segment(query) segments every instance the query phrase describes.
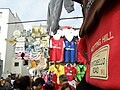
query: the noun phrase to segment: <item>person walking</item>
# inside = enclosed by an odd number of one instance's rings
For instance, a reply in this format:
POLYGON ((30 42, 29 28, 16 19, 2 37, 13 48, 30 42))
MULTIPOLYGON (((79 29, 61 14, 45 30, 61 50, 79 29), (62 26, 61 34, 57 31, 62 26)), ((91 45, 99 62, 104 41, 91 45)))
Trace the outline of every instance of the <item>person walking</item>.
POLYGON ((58 90, 77 90, 75 88, 68 83, 68 79, 66 74, 61 75, 59 76, 60 84, 60 88, 59 86, 58 90))

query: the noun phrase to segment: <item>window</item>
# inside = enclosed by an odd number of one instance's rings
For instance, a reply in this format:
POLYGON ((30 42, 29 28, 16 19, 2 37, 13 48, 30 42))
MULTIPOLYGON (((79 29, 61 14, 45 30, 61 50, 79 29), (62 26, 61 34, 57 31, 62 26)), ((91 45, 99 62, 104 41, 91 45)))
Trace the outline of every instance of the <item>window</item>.
POLYGON ((1 25, 0 27, 0 34, 1 32, 1 25))
POLYGON ((14 65, 16 67, 20 66, 19 65, 19 62, 15 62, 14 65))
POLYGON ((2 16, 2 12, 0 12, 0 19, 2 16))
POLYGON ((24 65, 28 65, 28 60, 24 60, 24 61, 23 65, 26 66, 24 65))
POLYGON ((1 59, 1 51, 0 53, 0 61, 1 59))

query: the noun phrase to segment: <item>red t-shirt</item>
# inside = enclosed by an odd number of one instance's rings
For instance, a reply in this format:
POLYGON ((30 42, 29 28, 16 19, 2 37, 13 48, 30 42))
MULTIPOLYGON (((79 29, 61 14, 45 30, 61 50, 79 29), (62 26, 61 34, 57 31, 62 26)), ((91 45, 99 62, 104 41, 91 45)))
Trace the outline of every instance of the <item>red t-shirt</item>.
POLYGON ((65 65, 64 68, 66 76, 67 74, 68 81, 72 81, 74 78, 75 73, 76 75, 76 69, 73 65, 71 66, 67 65, 69 66, 65 65))
POLYGON ((52 46, 50 49, 50 61, 52 62, 56 62, 54 61, 58 62, 62 62, 63 60, 64 54, 63 41, 64 41, 63 38, 58 39, 60 40, 55 40, 53 37, 49 40, 51 40, 52 46))

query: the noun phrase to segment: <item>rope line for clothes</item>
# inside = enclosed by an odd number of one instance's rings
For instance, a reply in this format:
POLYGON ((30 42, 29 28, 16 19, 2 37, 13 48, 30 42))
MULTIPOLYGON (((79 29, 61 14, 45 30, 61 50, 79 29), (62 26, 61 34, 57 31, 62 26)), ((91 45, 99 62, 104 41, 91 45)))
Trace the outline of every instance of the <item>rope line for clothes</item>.
MULTIPOLYGON (((25 23, 38 22, 43 22, 48 20, 34 20, 32 21, 27 21, 15 22, 10 22, 6 24, 16 24, 21 23, 25 23)), ((71 19, 75 19, 84 18, 82 17, 71 17, 67 18, 60 18, 60 20, 64 20, 71 19)))

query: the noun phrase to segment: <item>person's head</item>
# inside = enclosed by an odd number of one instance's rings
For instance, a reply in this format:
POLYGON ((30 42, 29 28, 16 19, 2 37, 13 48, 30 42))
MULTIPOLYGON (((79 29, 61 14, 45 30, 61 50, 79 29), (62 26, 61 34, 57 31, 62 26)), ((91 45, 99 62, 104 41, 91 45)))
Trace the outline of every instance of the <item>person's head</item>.
POLYGON ((22 90, 28 90, 29 89, 31 85, 31 81, 29 76, 24 76, 20 77, 20 78, 15 80, 13 86, 14 84, 14 87, 19 89, 22 90))
POLYGON ((40 77, 36 79, 34 83, 35 89, 36 90, 40 90, 45 83, 44 79, 40 77))
POLYGON ((5 82, 7 82, 11 83, 11 78, 6 77, 8 78, 5 79, 5 82))
POLYGON ((67 84, 68 80, 67 75, 64 74, 59 76, 60 84, 63 84, 65 81, 67 84))
POLYGON ((5 79, 1 79, 3 80, 0 80, 2 87, 5 83, 5 79))
POLYGON ((72 90, 71 85, 70 87, 69 83, 67 83, 63 85, 62 86, 61 90, 72 90))
POLYGON ((11 75, 8 75, 9 78, 11 78, 11 75))

